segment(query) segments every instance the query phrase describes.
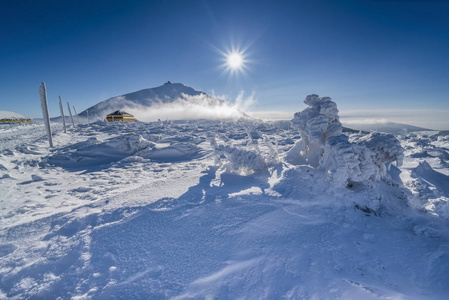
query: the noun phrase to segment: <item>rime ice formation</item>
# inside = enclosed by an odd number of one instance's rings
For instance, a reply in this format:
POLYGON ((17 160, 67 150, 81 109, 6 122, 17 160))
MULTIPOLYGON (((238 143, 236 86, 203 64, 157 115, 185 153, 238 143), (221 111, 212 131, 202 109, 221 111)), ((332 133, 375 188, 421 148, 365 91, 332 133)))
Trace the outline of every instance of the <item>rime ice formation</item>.
POLYGON ((402 162, 403 156, 403 149, 397 139, 391 134, 385 134, 376 132, 368 135, 357 138, 350 142, 348 137, 343 134, 329 138, 324 146, 323 156, 321 158, 319 168, 325 172, 335 184, 340 185, 356 182, 376 182, 385 177, 391 165, 396 162, 399 166, 402 162))
POLYGON ((309 106, 304 110, 295 114, 292 123, 292 127, 298 129, 301 139, 289 153, 287 157, 288 161, 295 164, 307 164, 323 172, 334 184, 341 185, 354 182, 375 182, 381 180, 386 174, 392 163, 402 164, 403 150, 398 140, 392 134, 374 133, 361 137, 357 137, 350 141, 348 136, 342 134, 342 126, 339 120, 337 105, 328 97, 321 97, 314 94, 306 97, 304 103, 309 106))
POLYGON ((339 120, 337 105, 332 101, 330 97, 320 97, 315 94, 307 96, 303 102, 309 106, 301 112, 295 113, 292 123, 292 127, 297 129, 301 136, 301 140, 292 151, 300 151, 301 157, 294 158, 291 154, 289 157, 294 160, 303 159, 303 162, 309 164, 314 167, 318 167, 319 160, 323 153, 323 148, 324 144, 329 137, 339 135, 342 133, 342 126, 339 120))

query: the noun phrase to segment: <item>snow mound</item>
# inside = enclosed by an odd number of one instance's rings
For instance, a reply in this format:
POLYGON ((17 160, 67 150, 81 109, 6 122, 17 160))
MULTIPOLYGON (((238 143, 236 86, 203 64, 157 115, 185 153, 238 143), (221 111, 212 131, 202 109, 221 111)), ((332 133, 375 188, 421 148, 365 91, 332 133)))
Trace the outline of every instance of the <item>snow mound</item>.
POLYGON ((416 178, 420 181, 421 185, 430 191, 438 196, 442 196, 449 197, 449 176, 440 173, 436 171, 430 166, 428 162, 424 161, 421 161, 416 168, 412 169, 412 176, 416 178))
POLYGON ((97 170, 106 167, 110 164, 121 160, 129 156, 138 155, 146 150, 152 149, 155 145, 154 143, 145 139, 140 134, 111 138, 105 141, 101 141, 94 137, 89 138, 85 141, 73 144, 57 150, 50 155, 44 158, 40 164, 42 167, 53 166, 57 166, 62 167, 68 170, 97 170))

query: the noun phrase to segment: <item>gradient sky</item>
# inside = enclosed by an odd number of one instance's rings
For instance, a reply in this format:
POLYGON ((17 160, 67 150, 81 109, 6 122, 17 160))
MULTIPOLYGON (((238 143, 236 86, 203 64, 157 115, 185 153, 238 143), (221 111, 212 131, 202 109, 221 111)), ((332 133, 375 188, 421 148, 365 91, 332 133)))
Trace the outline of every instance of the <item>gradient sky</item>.
POLYGON ((195 89, 226 96, 230 102, 243 90, 248 97, 253 93, 257 101, 250 111, 283 111, 287 114, 304 109, 303 98, 312 93, 332 97, 340 109, 342 116, 367 119, 380 118, 439 129, 449 129, 449 1, 349 1, 345 0, 325 1, 194 1, 115 1, 74 0, 32 1, 0 1, 0 110, 9 110, 31 117, 41 117, 38 89, 41 81, 46 81, 51 116, 58 116, 58 96, 76 106, 78 112, 111 97, 138 90, 162 85, 165 81, 180 82, 195 89), (229 51, 232 47, 245 50, 245 72, 231 76, 221 67, 224 59, 220 51, 229 51))

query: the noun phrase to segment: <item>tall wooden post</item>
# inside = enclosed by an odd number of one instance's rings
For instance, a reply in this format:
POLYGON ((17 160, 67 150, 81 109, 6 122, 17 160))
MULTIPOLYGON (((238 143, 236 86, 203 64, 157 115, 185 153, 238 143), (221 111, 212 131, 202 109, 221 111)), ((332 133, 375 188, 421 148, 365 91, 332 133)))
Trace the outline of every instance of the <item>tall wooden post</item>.
POLYGON ((66 124, 63 108, 61 96, 59 96, 59 104, 62 120, 63 121, 64 133, 68 132, 66 130, 66 124))
POLYGON ((74 129, 75 127, 74 120, 73 119, 73 115, 72 115, 69 103, 68 101, 67 104, 68 108, 72 123, 73 127, 74 129))
POLYGON ((47 96, 45 83, 43 81, 39 89, 39 93, 41 101, 41 105, 42 109, 43 117, 49 141, 49 144, 51 148, 53 147, 53 143, 50 125, 50 122, 48 110, 47 96))
POLYGON ((75 114, 77 118, 78 124, 80 124, 79 116, 78 115, 76 111, 75 106, 74 105, 73 108, 75 114))

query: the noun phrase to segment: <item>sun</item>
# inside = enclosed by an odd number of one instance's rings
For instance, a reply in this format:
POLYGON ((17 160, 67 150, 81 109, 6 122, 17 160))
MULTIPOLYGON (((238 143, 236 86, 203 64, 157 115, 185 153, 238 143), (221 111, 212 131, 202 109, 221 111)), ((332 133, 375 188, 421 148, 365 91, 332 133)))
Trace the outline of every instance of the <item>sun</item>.
POLYGON ((230 53, 227 56, 227 65, 230 69, 235 70, 242 68, 243 64, 243 57, 241 53, 235 51, 230 53))
POLYGON ((215 51, 220 54, 221 58, 220 57, 221 64, 217 67, 223 71, 223 74, 227 74, 230 78, 233 77, 237 78, 241 75, 246 77, 246 73, 248 69, 248 64, 251 64, 251 60, 248 57, 247 51, 248 47, 238 47, 232 46, 224 50, 214 47, 215 51))

